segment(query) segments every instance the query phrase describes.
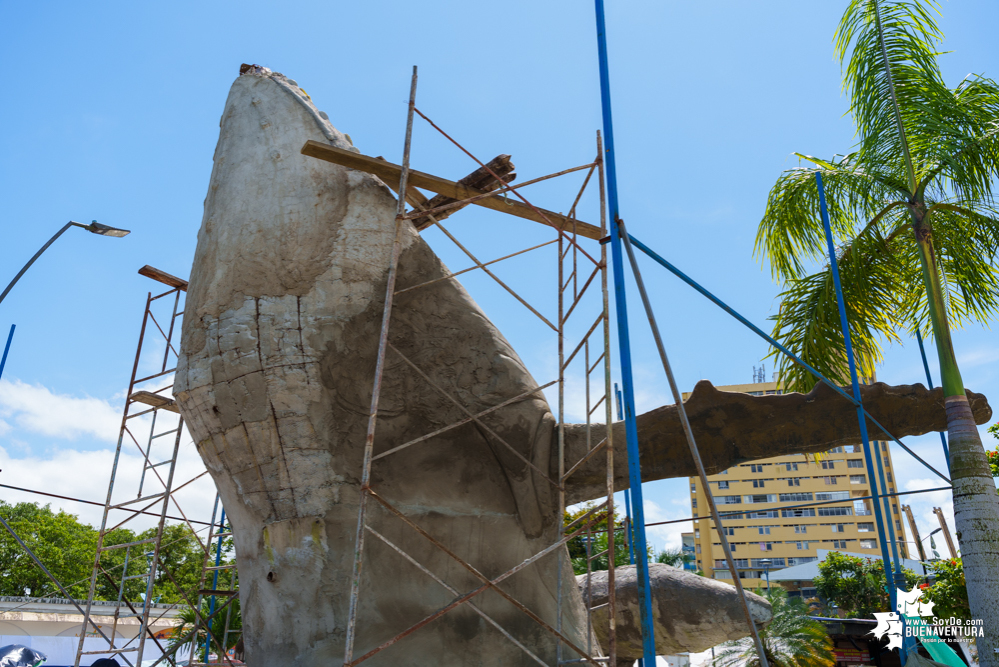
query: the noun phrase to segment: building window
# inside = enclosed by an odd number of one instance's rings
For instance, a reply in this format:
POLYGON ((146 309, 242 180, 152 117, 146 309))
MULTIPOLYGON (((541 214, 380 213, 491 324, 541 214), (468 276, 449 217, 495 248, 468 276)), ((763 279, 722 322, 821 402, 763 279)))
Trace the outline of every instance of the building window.
POLYGON ((883 458, 884 466, 887 468, 889 465, 889 461, 887 456, 886 456, 884 457, 883 458))
POLYGON ((829 452, 826 453, 843 453, 845 449, 841 446, 838 447, 835 447, 827 451, 829 452))
POLYGON ((698 544, 696 546, 696 553, 700 554, 701 552, 701 546, 702 545, 698 544))
POLYGON ((892 474, 889 470, 887 473, 887 478, 888 482, 893 483, 892 474))
POLYGON ((694 534, 695 539, 700 537, 700 533, 699 529, 695 529, 694 534))
POLYGON ((831 524, 831 528, 832 532, 836 533, 837 532, 841 533, 845 532, 845 524, 831 524))
POLYGON ((865 465, 863 459, 852 459, 847 461, 848 468, 863 468, 865 465))
POLYGON ((827 476, 823 478, 826 485, 837 485, 837 476, 827 476))
POLYGON ((802 534, 807 533, 807 526, 805 525, 794 525, 795 533, 800 533, 802 534))
POLYGON ((691 500, 692 507, 697 507, 697 499, 695 498, 691 500))
POLYGON ((759 479, 760 480, 754 479, 753 482, 753 487, 756 488, 764 488, 765 486, 765 480, 759 479))
POLYGON ((846 544, 846 540, 833 540, 833 545, 834 549, 845 549, 847 548, 846 544))
POLYGON ((791 493, 779 494, 780 502, 804 502, 813 500, 812 494, 807 492, 800 492, 796 493, 791 493))
POLYGON ((723 533, 729 536, 734 536, 734 532, 735 528, 733 527, 723 527, 723 533))
POLYGON ((860 547, 866 549, 873 549, 877 548, 876 539, 860 539, 859 542, 860 547))
POLYGON ((897 504, 893 504, 892 506, 893 508, 893 512, 894 514, 898 514, 898 506, 897 504))
POLYGON ((728 489, 729 487, 729 482, 727 481, 719 481, 718 483, 718 487, 720 490, 723 489, 728 489))
POLYGON ((820 508, 818 510, 818 516, 851 516, 851 509, 846 507, 820 508))
POLYGON ((822 462, 821 460, 821 465, 822 469, 834 469, 834 463, 836 462, 829 460, 823 460, 822 462))
POLYGON ((815 509, 811 508, 807 508, 803 509, 787 509, 781 510, 781 516, 785 518, 791 518, 812 517, 816 516, 815 509))
POLYGON ((800 478, 788 478, 787 480, 789 488, 790 487, 800 486, 800 478))
POLYGON ((771 534, 771 527, 769 526, 762 526, 758 527, 758 534, 763 535, 767 535, 771 534))
POLYGON ((752 464, 751 467, 751 472, 755 473, 759 472, 763 472, 763 465, 761 464, 752 464))
POLYGON ((850 497, 850 492, 845 491, 843 492, 820 492, 815 494, 815 500, 818 501, 841 500, 848 500, 850 497))
POLYGON ((772 551, 773 549, 772 544, 774 543, 768 542, 759 542, 761 551, 772 551))
POLYGON ((725 474, 725 475, 729 474, 729 470, 727 469, 725 470, 724 470, 719 474, 725 474))
POLYGON ((797 543, 796 541, 796 546, 797 550, 805 550, 808 548, 807 543, 808 542, 804 542, 798 541, 797 543))
POLYGON ((730 550, 731 552, 735 552, 736 550, 737 544, 733 543, 731 543, 730 546, 730 550))
POLYGON ((786 470, 789 471, 797 471, 798 469, 798 463, 785 463, 786 470))
POLYGON ((881 444, 883 453, 888 451, 888 446, 886 441, 882 441, 881 444))
POLYGON ((716 500, 720 502, 720 504, 739 504, 741 501, 741 496, 737 495, 733 496, 719 496, 716 500))
POLYGON ((862 522, 857 524, 857 528, 859 532, 874 532, 874 524, 871 522, 862 522))
POLYGON ((850 475, 850 484, 866 484, 866 475, 850 475))
POLYGON ((690 487, 691 492, 695 492, 696 490, 696 484, 691 482, 690 487))
POLYGON ((901 532, 902 528, 901 527, 900 521, 897 520, 895 521, 896 525, 896 530, 900 532, 901 532))

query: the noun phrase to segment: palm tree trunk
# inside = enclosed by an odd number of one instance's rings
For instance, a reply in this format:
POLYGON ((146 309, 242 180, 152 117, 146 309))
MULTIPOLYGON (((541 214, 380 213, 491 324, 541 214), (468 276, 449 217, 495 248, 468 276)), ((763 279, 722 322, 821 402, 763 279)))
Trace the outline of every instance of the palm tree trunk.
POLYGON ((924 218, 925 209, 919 206, 912 208, 915 235, 920 254, 923 278, 928 297, 932 328, 937 348, 944 392, 948 430, 956 532, 960 546, 972 618, 982 619, 984 636, 976 639, 980 665, 984 667, 999 667, 999 500, 981 439, 967 399, 951 338, 939 269, 936 263, 931 227, 924 218))

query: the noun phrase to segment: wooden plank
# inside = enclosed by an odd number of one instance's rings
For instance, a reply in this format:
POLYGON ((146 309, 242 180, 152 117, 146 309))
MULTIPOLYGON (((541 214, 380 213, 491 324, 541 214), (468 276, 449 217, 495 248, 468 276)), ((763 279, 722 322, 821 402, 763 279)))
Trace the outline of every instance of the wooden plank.
MULTIPOLYGON (((456 182, 460 185, 488 192, 498 189, 501 185, 509 183, 516 179, 515 168, 510 155, 502 154, 492 160, 456 182), (501 177, 502 183, 493 177, 493 173, 501 177)), ((438 194, 427 202, 425 209, 430 209, 454 203, 454 199, 438 194)), ((412 220, 418 231, 422 231, 434 224, 428 215, 412 220)), ((469 204, 456 207, 435 213, 434 218, 440 222, 469 204)))
POLYGON ((188 281, 184 280, 148 265, 139 268, 139 274, 167 285, 171 287, 178 288, 186 292, 188 288, 188 281))
POLYGON ((170 411, 179 414, 179 410, 175 401, 171 399, 161 395, 146 391, 139 391, 132 394, 130 400, 154 407, 170 411))
MULTIPOLYGON (((309 139, 302 149, 302 154, 375 175, 388 183, 393 181, 397 190, 402 167, 391 163, 309 139)), ((603 237, 599 227, 580 221, 575 222, 563 215, 538 208, 539 213, 522 202, 495 196, 471 202, 476 205, 548 225, 545 216, 553 226, 572 234, 574 223, 576 234, 597 241, 603 237)), ((411 169, 408 175, 409 186, 423 188, 456 200, 468 199, 486 193, 452 181, 411 169)))

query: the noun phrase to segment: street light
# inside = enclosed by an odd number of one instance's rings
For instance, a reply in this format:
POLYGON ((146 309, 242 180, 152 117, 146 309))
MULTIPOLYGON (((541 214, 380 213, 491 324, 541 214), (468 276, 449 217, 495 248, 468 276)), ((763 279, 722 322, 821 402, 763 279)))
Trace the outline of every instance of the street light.
POLYGON ((763 567, 766 575, 767 586, 767 590, 768 596, 770 593, 770 589, 769 570, 772 564, 772 560, 768 558, 764 558, 759 561, 760 566, 763 567))
POLYGON ((85 225, 74 221, 70 221, 63 227, 46 243, 39 250, 18 273, 0 296, 1 303, 21 277, 47 248, 66 231, 71 227, 79 227, 97 235, 115 237, 123 237, 129 234, 129 230, 120 229, 101 224, 95 220, 89 225, 85 225))

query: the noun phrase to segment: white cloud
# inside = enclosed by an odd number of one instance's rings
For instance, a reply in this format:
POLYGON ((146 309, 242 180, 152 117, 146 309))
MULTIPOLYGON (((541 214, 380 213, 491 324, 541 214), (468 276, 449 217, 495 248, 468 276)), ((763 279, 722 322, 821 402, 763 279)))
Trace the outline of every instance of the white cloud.
MULTIPOLYGON (((2 380, 0 384, 0 416, 12 421, 16 427, 35 433, 55 438, 74 439, 82 435, 89 435, 104 440, 115 439, 121 421, 121 408, 113 405, 107 400, 90 397, 77 397, 55 393, 40 384, 31 385, 17 380, 12 381, 2 380)), ((6 432, 12 425, 7 422, 0 422, 0 433, 6 432)))
MULTIPOLYGON (((646 531, 649 541, 656 551, 666 549, 679 549, 682 545, 681 533, 693 531, 692 521, 647 527, 646 531)), ((689 501, 685 499, 672 499, 673 508, 667 508, 654 501, 646 499, 644 503, 646 524, 651 523, 681 519, 689 517, 691 512, 689 501)))
POLYGON ((959 363, 962 368, 972 368, 983 365, 999 362, 999 347, 987 346, 981 346, 967 351, 959 355, 959 363))
MULTIPOLYGON (((66 448, 25 456, 16 456, 0 446, 0 467, 3 471, 2 480, 5 484, 103 503, 105 499, 114 456, 114 450, 84 451, 66 448)), ((215 496, 214 482, 206 475, 176 493, 175 498, 189 519, 209 521, 215 496)), ((82 522, 98 527, 103 511, 102 507, 1 488, 2 497, 7 503, 32 502, 52 505, 53 509, 62 509, 79 517, 82 522)), ((138 491, 143 459, 133 444, 124 442, 116 476, 114 502, 121 502, 135 498, 138 491)), ((204 465, 192 442, 185 437, 186 444, 181 445, 174 481, 174 489, 204 471, 204 465)), ((143 530, 157 524, 156 516, 141 515, 125 525, 134 530, 143 530)), ((154 475, 147 473, 143 495, 155 494, 163 488, 154 475)), ((111 520, 117 523, 128 516, 128 512, 118 511, 112 514, 111 520)), ((167 515, 180 516, 175 505, 171 503, 167 515)), ((147 511, 158 512, 161 506, 157 504, 147 511)), ((165 466, 158 469, 165 476, 165 466)))

